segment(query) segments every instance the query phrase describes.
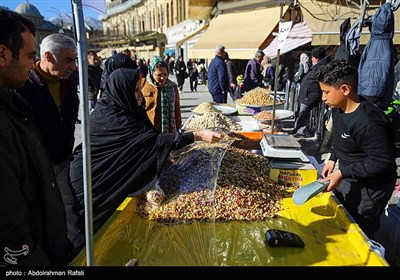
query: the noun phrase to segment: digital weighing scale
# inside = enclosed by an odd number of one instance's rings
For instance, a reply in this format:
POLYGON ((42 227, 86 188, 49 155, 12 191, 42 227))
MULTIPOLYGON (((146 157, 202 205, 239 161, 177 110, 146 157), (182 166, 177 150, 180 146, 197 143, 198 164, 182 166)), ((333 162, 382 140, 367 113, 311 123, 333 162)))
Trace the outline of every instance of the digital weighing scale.
POLYGON ((278 158, 288 160, 300 160, 303 162, 309 162, 308 158, 301 150, 301 144, 295 139, 293 135, 282 135, 264 134, 262 140, 261 139, 260 144, 263 154, 267 157, 278 158))

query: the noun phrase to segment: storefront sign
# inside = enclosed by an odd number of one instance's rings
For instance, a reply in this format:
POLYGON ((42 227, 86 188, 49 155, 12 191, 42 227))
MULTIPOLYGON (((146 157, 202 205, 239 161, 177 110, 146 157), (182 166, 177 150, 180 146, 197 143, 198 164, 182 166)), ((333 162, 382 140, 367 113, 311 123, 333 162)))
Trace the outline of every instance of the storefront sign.
POLYGON ((292 27, 293 22, 291 21, 287 21, 289 22, 279 22, 279 27, 278 44, 278 49, 279 49, 283 48, 287 37, 292 27))
POLYGON ((205 23, 197 20, 188 20, 181 23, 167 29, 166 31, 166 35, 168 42, 169 45, 174 44, 184 39, 185 37, 189 36, 197 31, 203 27, 204 27, 205 23))

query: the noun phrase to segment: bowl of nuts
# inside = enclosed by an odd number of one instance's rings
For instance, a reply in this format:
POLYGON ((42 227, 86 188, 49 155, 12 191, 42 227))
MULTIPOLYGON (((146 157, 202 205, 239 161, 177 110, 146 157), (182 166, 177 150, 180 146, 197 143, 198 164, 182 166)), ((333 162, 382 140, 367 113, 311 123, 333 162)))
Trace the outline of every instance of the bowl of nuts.
MULTIPOLYGON (((252 117, 260 123, 267 123, 267 124, 271 123, 271 121, 273 117, 273 111, 271 110, 265 110, 267 111, 263 111, 254 115, 252 117)), ((276 121, 278 121, 291 118, 294 116, 294 112, 289 110, 275 110, 275 114, 274 119, 276 121)))
POLYGON ((258 88, 253 89, 245 94, 242 98, 240 98, 235 101, 237 110, 239 114, 244 115, 253 115, 261 112, 267 110, 272 109, 274 103, 275 101, 275 105, 280 105, 285 103, 279 98, 274 99, 272 92, 262 88, 256 87, 258 88))
POLYGON ((253 115, 272 108, 272 105, 268 105, 262 106, 258 105, 242 104, 236 103, 236 108, 239 115, 253 115))

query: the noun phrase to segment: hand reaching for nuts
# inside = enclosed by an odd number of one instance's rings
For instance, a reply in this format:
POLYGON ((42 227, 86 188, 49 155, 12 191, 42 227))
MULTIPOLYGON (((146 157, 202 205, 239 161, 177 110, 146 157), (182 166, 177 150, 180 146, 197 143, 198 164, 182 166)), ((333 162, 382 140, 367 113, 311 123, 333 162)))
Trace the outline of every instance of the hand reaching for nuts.
POLYGON ((200 141, 198 140, 204 141, 210 143, 215 143, 220 141, 222 137, 223 136, 219 133, 209 130, 206 129, 204 130, 195 131, 193 132, 195 141, 200 141))
POLYGON ((163 190, 157 185, 152 189, 150 190, 146 193, 146 201, 157 206, 161 204, 164 200, 165 198, 165 194, 163 190))

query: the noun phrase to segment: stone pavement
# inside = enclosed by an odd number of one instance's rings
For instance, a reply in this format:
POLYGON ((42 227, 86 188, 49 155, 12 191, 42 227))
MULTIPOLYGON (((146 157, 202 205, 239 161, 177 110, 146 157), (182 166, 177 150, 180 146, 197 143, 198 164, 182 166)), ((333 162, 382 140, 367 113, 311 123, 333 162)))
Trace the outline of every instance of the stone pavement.
MULTIPOLYGON (((182 121, 183 125, 192 114, 191 109, 192 109, 203 102, 212 102, 212 97, 208 90, 207 85, 201 84, 197 86, 197 92, 190 92, 189 78, 186 78, 183 86, 183 90, 180 95, 182 121)), ((173 74, 168 77, 173 81, 176 82, 176 78, 173 74)), ((228 102, 234 102, 229 98, 228 96, 228 102)))

